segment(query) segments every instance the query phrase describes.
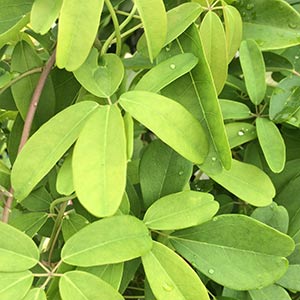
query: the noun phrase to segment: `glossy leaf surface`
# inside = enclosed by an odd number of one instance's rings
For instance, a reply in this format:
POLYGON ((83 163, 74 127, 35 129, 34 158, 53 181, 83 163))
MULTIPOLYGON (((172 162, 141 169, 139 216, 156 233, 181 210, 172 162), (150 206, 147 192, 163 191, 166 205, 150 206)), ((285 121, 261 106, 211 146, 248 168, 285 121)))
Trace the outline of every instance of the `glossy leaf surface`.
POLYGON ((245 119, 251 117, 251 112, 248 106, 242 103, 237 102, 232 100, 220 99, 219 103, 222 111, 223 119, 226 120, 235 119, 233 120, 245 119))
POLYGON ((134 217, 130 216, 115 216, 97 221, 87 226, 71 237, 66 243, 62 251, 62 257, 63 261, 71 265, 86 266, 93 266, 120 262, 129 260, 142 255, 151 249, 152 245, 152 241, 146 227, 141 221, 134 217))

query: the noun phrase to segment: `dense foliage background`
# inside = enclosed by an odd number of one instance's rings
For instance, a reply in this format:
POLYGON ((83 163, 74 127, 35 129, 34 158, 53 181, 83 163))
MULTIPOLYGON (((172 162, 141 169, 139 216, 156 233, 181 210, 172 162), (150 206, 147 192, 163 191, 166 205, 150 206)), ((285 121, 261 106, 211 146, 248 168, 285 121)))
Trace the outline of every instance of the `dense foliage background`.
POLYGON ((0 300, 116 300, 120 299, 173 300, 283 300, 300 299, 300 16, 300 2, 295 0, 193 0, 0 0, 0 188, 2 221, 0 225, 0 300))

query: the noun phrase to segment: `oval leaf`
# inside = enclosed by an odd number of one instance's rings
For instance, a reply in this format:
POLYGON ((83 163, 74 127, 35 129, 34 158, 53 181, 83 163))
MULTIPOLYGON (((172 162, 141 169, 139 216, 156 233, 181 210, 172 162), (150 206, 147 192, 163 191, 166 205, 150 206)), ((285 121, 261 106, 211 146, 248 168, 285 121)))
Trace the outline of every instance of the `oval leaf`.
POLYGON ((188 72, 198 63, 198 59, 194 55, 190 53, 184 53, 182 54, 176 55, 171 58, 166 60, 152 68, 151 70, 144 75, 135 87, 135 90, 143 90, 156 93, 176 79, 188 72))
POLYGON ((85 101, 69 107, 55 116, 41 127, 28 141, 18 156, 13 166, 11 176, 12 185, 14 189, 14 195, 17 200, 20 201, 27 197, 36 185, 51 169, 62 156, 76 140, 85 122, 98 106, 98 104, 94 102, 85 101))
POLYGON ((134 0, 143 24, 146 39, 148 48, 148 54, 151 61, 152 62, 154 58, 158 55, 162 47, 164 46, 167 32, 167 17, 163 0, 134 0))
POLYGON ((233 160, 231 169, 227 171, 228 170, 223 170, 223 172, 219 174, 211 174, 205 170, 206 173, 215 181, 221 185, 235 195, 241 199, 253 205, 258 206, 266 206, 272 203, 272 199, 275 195, 275 189, 269 177, 260 169, 252 165, 237 161, 238 160, 233 160))
POLYGON ((202 20, 200 28, 200 34, 203 45, 204 52, 211 70, 215 86, 218 94, 223 90, 227 76, 227 71, 228 67, 227 62, 227 51, 226 38, 224 28, 222 23, 220 19, 217 14, 212 11, 209 11, 202 20))
POLYGON ((69 154, 65 159, 61 167, 58 172, 57 176, 56 185, 57 192, 62 195, 71 195, 74 191, 73 179, 72 160, 72 154, 69 154))
POLYGON ((176 253, 160 243, 154 242, 153 247, 146 255, 142 256, 142 261, 145 271, 147 279, 153 292, 157 299, 188 300, 196 300, 194 299, 208 300, 209 298, 207 291, 200 279, 190 266, 180 257, 176 253))
POLYGON ((151 249, 152 245, 152 241, 149 235, 147 227, 143 224, 144 223, 133 216, 117 216, 100 220, 95 222, 92 224, 87 226, 71 237, 64 246, 62 252, 62 257, 63 261, 71 265, 84 266, 91 266, 115 263, 126 261, 142 255, 151 249))
POLYGON ((220 99, 219 101, 222 112, 223 118, 225 120, 235 119, 233 120, 245 119, 251 117, 251 112, 248 106, 242 103, 230 100, 220 99))
POLYGON ((144 217, 144 221, 148 228, 162 230, 168 230, 181 229, 198 225, 211 219, 217 212, 219 208, 218 202, 216 202, 211 194, 192 191, 186 191, 169 195, 159 199, 153 204, 150 207, 146 212, 144 217))
POLYGON ((121 60, 117 55, 113 54, 106 54, 101 56, 99 64, 98 63, 98 53, 97 49, 93 48, 85 62, 74 73, 77 80, 81 83, 83 87, 91 93, 99 97, 107 98, 111 96, 116 91, 120 84, 124 76, 124 69, 123 64, 121 60))
POLYGON ((63 300, 85 300, 89 299, 98 300, 108 299, 113 300, 124 300, 124 298, 113 288, 107 283, 94 275, 85 272, 79 271, 71 271, 64 274, 60 279, 59 286, 60 294, 63 300))
MULTIPOLYGON (((0 222, 0 235, 1 239, 0 250, 0 272, 18 272, 26 270, 31 268, 37 264, 39 257, 39 253, 38 249, 33 241, 25 234, 13 227, 4 223, 0 222)), ((1 290, 0 293, 1 296, 1 290)))
POLYGON ((69 71, 74 71, 82 65, 86 59, 94 42, 100 21, 100 16, 102 11, 104 0, 91 0, 87 1, 75 0, 64 0, 63 3, 60 14, 58 35, 57 50, 56 63, 59 68, 65 68, 69 71))
POLYGON ((183 256, 195 267, 207 276, 222 285, 237 290, 247 290, 265 287, 269 285, 281 277, 287 270, 288 262, 284 257, 288 256, 294 249, 294 243, 291 238, 270 227, 251 218, 243 215, 223 215, 196 227, 179 231, 172 234, 170 241, 177 251, 183 256), (234 264, 228 264, 228 261, 234 261, 234 264))
POLYGON ((26 295, 24 299, 21 300, 47 300, 45 292, 40 288, 35 288, 31 290, 26 294, 26 295))
POLYGON ((34 278, 31 272, 27 271, 23 271, 25 272, 11 273, 0 273, 0 299, 3 300, 21 300, 26 294, 30 288, 32 284, 34 278))
POLYGON ((125 189, 126 183, 127 147, 123 120, 119 109, 114 105, 110 106, 101 106, 89 119, 83 129, 76 143, 73 154, 73 177, 75 190, 81 204, 91 213, 96 216, 101 217, 113 215, 117 210, 121 202, 125 189))
POLYGON ((262 54, 255 41, 251 40, 245 40, 241 42, 240 51, 240 61, 243 72, 244 77, 247 91, 251 101, 256 105, 260 104, 264 98, 266 91, 265 66, 262 54))
POLYGON ((207 142, 205 133, 200 123, 182 106, 176 102, 166 97, 149 92, 137 91, 131 91, 121 95, 119 102, 123 108, 127 111, 136 119, 155 133, 160 138, 180 154, 194 163, 202 163, 204 160, 207 153, 207 142), (190 132, 187 136, 186 132, 190 132))
POLYGON ((286 157, 286 153, 285 144, 280 132, 276 125, 271 121, 265 118, 256 118, 256 126, 258 138, 260 144, 267 162, 271 170, 276 173, 280 173, 283 169, 285 164, 286 157))
POLYGON ((140 183, 143 197, 144 207, 147 208, 156 200, 166 195, 182 191, 186 184, 188 184, 192 174, 192 163, 187 160, 165 144, 159 140, 157 140, 152 142, 144 151, 139 167, 139 171, 140 183))
POLYGON ((249 293, 251 297, 252 300, 267 300, 274 299, 287 300, 291 300, 290 296, 289 296, 288 292, 281 287, 274 284, 268 287, 266 287, 262 289, 257 290, 253 290, 249 291, 249 293))

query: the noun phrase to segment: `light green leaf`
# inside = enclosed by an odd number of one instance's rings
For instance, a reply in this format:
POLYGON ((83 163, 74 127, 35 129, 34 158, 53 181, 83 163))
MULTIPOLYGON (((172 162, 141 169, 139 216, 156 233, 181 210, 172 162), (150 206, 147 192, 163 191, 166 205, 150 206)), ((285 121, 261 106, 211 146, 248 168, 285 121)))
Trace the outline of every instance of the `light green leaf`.
POLYGON ((23 213, 13 218, 11 216, 9 224, 13 226, 23 232, 27 234, 28 236, 33 237, 46 222, 48 218, 48 214, 43 212, 35 212, 31 213, 23 213))
POLYGON ((114 288, 118 290, 120 286, 123 274, 123 269, 124 263, 121 263, 117 264, 112 264, 99 266, 89 267, 79 267, 76 269, 86 272, 90 273, 100 278, 108 283, 114 288))
POLYGON ((162 47, 164 46, 167 32, 167 17, 163 0, 133 0, 136 5, 143 24, 146 39, 148 48, 148 54, 151 61, 152 62, 154 58, 158 55, 162 47))
POLYGON ((13 27, 29 12, 30 12, 32 6, 33 0, 23 1, 25 0, 1 0, 1 4, 0 17, 1 22, 0 29, 0 35, 8 31, 13 27))
POLYGON ((143 198, 145 208, 147 208, 156 200, 166 195, 182 191, 184 187, 189 181, 192 174, 192 163, 185 159, 171 148, 159 140, 155 140, 149 145, 144 152, 139 167, 139 172, 140 182, 143 198))
POLYGON ((259 142, 263 151, 266 160, 271 170, 275 173, 280 173, 283 169, 285 164, 286 158, 286 153, 285 144, 280 132, 276 125, 268 119, 264 118, 256 118, 256 128, 259 142))
POLYGON ((223 7, 223 11, 225 30, 227 47, 228 61, 229 62, 231 61, 237 52, 240 46, 240 44, 242 40, 242 34, 243 26, 242 19, 238 10, 234 7, 230 5, 224 5, 223 7))
POLYGON ((27 293, 30 288, 34 278, 31 272, 27 271, 23 271, 25 272, 13 273, 0 273, 0 299, 3 300, 21 300, 27 293))
POLYGON ((39 129, 28 141, 18 156, 13 166, 11 176, 12 185, 14 189, 14 195, 17 200, 21 201, 26 198, 36 185, 51 169, 56 163, 75 141, 87 119, 97 108, 98 104, 94 102, 85 101, 69 107, 56 115, 39 129))
POLYGON ((61 167, 58 172, 57 176, 56 187, 58 193, 64 195, 71 195, 74 191, 73 179, 72 160, 72 153, 70 153, 65 159, 61 167))
POLYGON ((64 246, 62 252, 62 257, 63 261, 71 265, 84 266, 91 266, 115 263, 126 261, 141 256, 151 249, 152 245, 152 241, 147 228, 143 223, 143 222, 134 217, 122 215, 124 216, 115 216, 97 221, 87 226, 71 237, 64 246))
POLYGON ((32 7, 31 14, 31 25, 34 31, 41 34, 46 34, 51 27, 55 22, 59 14, 63 1, 64 0, 35 0, 32 7))
POLYGON ((291 265, 289 266, 287 271, 276 283, 287 289, 294 291, 300 291, 300 264, 294 264, 296 265, 291 265))
POLYGON ((191 70, 198 63, 198 59, 194 55, 190 53, 184 53, 182 54, 176 55, 171 58, 164 61, 154 67, 143 76, 140 80, 135 87, 135 90, 143 90, 153 92, 159 92, 163 88, 178 78, 191 70))
POLYGON ((99 217, 110 216, 114 214, 120 205, 125 189, 126 183, 127 147, 123 119, 120 111, 116 105, 106 106, 101 106, 89 119, 83 129, 76 143, 73 154, 73 177, 75 190, 80 203, 92 214, 99 217))
POLYGON ((255 41, 251 40, 245 40, 241 42, 240 51, 240 61, 243 72, 244 77, 247 91, 251 101, 256 105, 260 104, 264 98, 266 91, 266 87, 265 72, 266 74, 265 66, 262 54, 258 46, 255 41))
POLYGON ((252 140, 256 139, 257 135, 255 126, 250 123, 238 122, 232 122, 234 123, 229 123, 225 125, 226 130, 229 141, 230 147, 233 148, 241 145, 252 140))
POLYGON ((100 62, 98 62, 98 53, 97 49, 93 48, 85 62, 74 72, 76 79, 81 83, 84 88, 96 96, 106 98, 111 96, 116 91, 120 84, 124 76, 124 69, 123 64, 121 60, 117 55, 113 54, 106 54, 100 57, 100 62))
POLYGON ((145 271, 147 279, 153 292, 157 299, 188 300, 196 300, 194 299, 208 300, 209 298, 207 291, 200 279, 190 266, 179 256, 176 253, 160 243, 154 242, 153 247, 150 252, 142 256, 142 261, 145 271))
MULTIPOLYGON (((10 225, 0 222, 0 235, 1 239, 0 250, 0 272, 18 272, 23 271, 29 269, 37 264, 39 257, 39 253, 38 249, 33 241, 25 234, 10 225)), ((1 294, 1 287, 0 289, 0 296, 1 294)))
POLYGON ((56 63, 59 68, 65 68, 69 71, 73 71, 79 68, 87 58, 96 36, 100 20, 100 16, 102 11, 104 0, 91 0, 87 1, 75 0, 64 0, 61 8, 58 34, 57 53, 56 63))
POLYGON ((211 73, 204 52, 197 27, 193 25, 188 29, 171 45, 168 55, 172 56, 181 53, 193 53, 199 60, 198 65, 187 74, 181 77, 171 84, 162 90, 162 94, 180 103, 196 118, 200 121, 205 131, 209 144, 209 151, 203 164, 205 166, 215 173, 221 172, 223 166, 228 170, 231 165, 231 153, 224 126, 221 111, 218 100, 211 73))
POLYGON ((264 207, 256 208, 251 215, 251 217, 272 227, 284 233, 288 233, 289 217, 288 212, 284 206, 278 206, 274 201, 272 204, 266 207, 264 207))
POLYGON ((235 101, 223 99, 220 99, 219 101, 222 112, 223 118, 225 120, 235 119, 233 120, 245 119, 251 117, 251 112, 248 106, 242 103, 235 101))
POLYGON ((144 217, 144 221, 148 228, 162 230, 168 230, 181 229, 198 225, 211 219, 217 212, 219 208, 218 202, 216 202, 211 194, 192 191, 185 191, 179 193, 171 194, 160 199, 153 203, 147 211, 144 217))
POLYGON ((280 278, 287 270, 288 262, 284 257, 288 256, 294 249, 294 244, 291 238, 268 226, 244 215, 224 215, 213 218, 213 220, 192 228, 178 231, 170 236, 171 243, 180 254, 188 260, 191 264, 217 283, 236 290, 246 290, 260 288, 267 286, 280 278))
POLYGON ((94 275, 85 272, 79 271, 71 271, 64 274, 61 278, 59 284, 59 288, 62 300, 101 300, 105 299, 116 300, 120 300, 124 299, 118 292, 107 283, 94 275))
POLYGON ((202 163, 204 160, 207 153, 207 142, 205 133, 201 125, 183 106, 172 100, 166 97, 149 92, 139 91, 131 91, 121 95, 119 102, 123 108, 131 114, 134 118, 154 132, 156 135, 180 154, 189 160, 195 163, 202 163), (187 136, 186 132, 190 132, 187 136))
POLYGON ((274 285, 269 286, 262 289, 257 290, 253 290, 249 291, 249 293, 251 297, 252 300, 267 300, 274 299, 287 300, 291 300, 290 296, 289 296, 288 292, 281 287, 274 284, 274 285))
POLYGON ((84 227, 89 224, 88 220, 81 215, 74 213, 70 213, 64 217, 62 224, 62 233, 65 241, 67 241, 70 237, 76 233, 84 227))
POLYGON ((204 170, 212 179, 221 185, 235 195, 241 199, 253 205, 258 206, 266 206, 272 203, 272 199, 275 195, 275 189, 270 179, 262 170, 258 168, 253 165, 247 164, 233 159, 232 164, 232 168, 229 170, 224 170, 219 174, 210 174, 208 171, 204 170))
POLYGON ((40 288, 33 288, 35 289, 31 289, 26 295, 24 299, 21 300, 47 300, 45 292, 40 288))
POLYGON ((200 28, 200 34, 203 45, 204 52, 211 71, 216 89, 218 94, 223 90, 227 76, 227 72, 228 66, 227 62, 228 58, 225 31, 222 23, 220 19, 217 14, 212 11, 208 11, 201 23, 200 28))
POLYGON ((127 160, 130 161, 132 157, 134 149, 134 123, 133 119, 129 113, 125 112, 124 117, 123 115, 124 127, 126 136, 127 148, 127 160))
POLYGON ((299 39, 300 17, 298 12, 289 5, 286 1, 280 0, 269 0, 265 1, 257 0, 252 0, 250 4, 249 1, 244 1, 236 2, 235 5, 241 14, 243 21, 243 39, 254 39, 263 50, 284 48, 299 44, 299 39))

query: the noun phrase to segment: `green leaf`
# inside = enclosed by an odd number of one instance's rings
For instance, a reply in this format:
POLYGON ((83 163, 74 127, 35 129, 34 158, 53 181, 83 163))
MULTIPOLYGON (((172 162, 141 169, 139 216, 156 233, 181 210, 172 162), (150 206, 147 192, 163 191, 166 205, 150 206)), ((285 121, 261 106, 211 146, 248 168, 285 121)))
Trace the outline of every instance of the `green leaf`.
POLYGON ((33 277, 32 273, 28 271, 23 271, 25 272, 11 273, 0 273, 0 299, 3 300, 22 300, 23 298, 27 293, 30 288, 33 281, 33 277))
MULTIPOLYGON (((23 271, 29 269, 37 264, 39 257, 39 253, 38 249, 33 241, 25 234, 10 225, 0 222, 0 235, 1 239, 0 252, 0 272, 18 272, 23 271)), ((0 296, 1 294, 1 287, 0 289, 0 296)))
POLYGON ((288 292, 281 287, 274 284, 274 285, 269 286, 262 289, 257 290, 253 290, 249 291, 249 295, 250 294, 252 300, 267 300, 274 299, 287 300, 291 300, 290 296, 289 296, 288 292))
POLYGON ((230 147, 233 148, 241 145, 252 140, 256 139, 257 135, 255 126, 249 123, 239 122, 232 122, 234 123, 229 123, 225 125, 226 130, 229 141, 230 147))
POLYGON ((94 102, 85 101, 69 107, 55 116, 41 127, 29 140, 23 148, 16 160, 12 170, 11 177, 12 185, 14 189, 14 195, 17 200, 21 201, 26 198, 36 185, 51 169, 62 156, 75 141, 87 119, 95 110, 98 106, 98 104, 94 102))
POLYGON ((87 58, 96 36, 100 21, 100 17, 103 7, 104 0, 92 0, 88 1, 74 0, 64 0, 60 13, 57 48, 57 54, 56 63, 59 68, 65 68, 69 71, 73 71, 79 68, 87 58))
POLYGON ((226 169, 230 169, 231 163, 231 153, 224 126, 221 111, 211 73, 204 52, 197 27, 193 25, 185 32, 172 44, 168 55, 173 55, 181 53, 193 53, 199 60, 198 65, 187 74, 181 77, 171 84, 162 90, 162 94, 180 103, 196 118, 201 122, 209 142, 209 151, 203 164, 213 172, 217 173, 222 170, 222 164, 226 169))
POLYGON ((157 299, 188 300, 196 300, 194 299, 208 300, 209 298, 207 291, 200 279, 190 266, 180 257, 176 253, 160 243, 154 242, 153 247, 150 252, 142 256, 142 261, 145 271, 147 279, 154 294, 157 299))
POLYGON ((104 281, 94 275, 85 272, 79 271, 71 271, 64 274, 61 278, 59 284, 59 288, 62 300, 86 300, 90 299, 97 300, 107 299, 114 300, 120 300, 124 299, 119 293, 108 284, 104 281))
POLYGON ((74 213, 70 213, 64 217, 62 224, 62 233, 65 241, 66 241, 73 235, 79 231, 84 227, 89 224, 88 220, 81 215, 74 213))
POLYGON ((287 270, 288 262, 284 257, 288 256, 294 249, 294 244, 291 238, 270 227, 251 218, 243 215, 223 215, 214 218, 213 220, 192 228, 178 231, 170 236, 171 243, 180 254, 184 257, 195 267, 207 276, 216 282, 227 287, 238 290, 246 290, 260 288, 267 286, 280 278, 287 270))
MULTIPOLYGON (((23 73, 37 67, 42 67, 43 63, 33 48, 25 41, 20 41, 15 47, 12 54, 11 69, 13 72, 23 73)), ((14 84, 11 89, 17 107, 24 121, 28 111, 32 96, 38 82, 41 73, 37 73, 23 78, 14 84)), ((44 88, 36 111, 35 122, 39 126, 45 122, 54 115, 55 107, 55 93, 51 79, 49 76, 44 88)))
POLYGON ((27 210, 32 211, 48 211, 51 203, 52 201, 52 197, 46 189, 45 187, 41 187, 29 194, 30 195, 23 200, 22 201, 22 206, 26 208, 27 210))
POLYGON ((123 120, 120 111, 116 105, 106 106, 101 106, 89 119, 81 132, 73 152, 73 177, 75 190, 81 204, 92 214, 99 217, 110 216, 114 214, 120 205, 125 190, 126 182, 126 166, 127 160, 126 149, 127 147, 123 120))
POLYGON ((200 4, 194 3, 184 3, 175 7, 167 12, 167 34, 165 44, 166 46, 186 30, 199 16, 203 10, 200 4))
POLYGON ((242 103, 230 100, 222 99, 219 100, 219 101, 222 112, 223 118, 224 120, 228 120, 235 119, 233 120, 245 119, 251 117, 251 112, 248 106, 242 103))
POLYGON ((241 199, 255 206, 266 206, 272 203, 272 199, 275 195, 275 189, 269 177, 260 169, 252 165, 237 161, 238 160, 233 160, 232 164, 232 168, 229 170, 224 170, 219 174, 210 174, 208 171, 204 170, 212 179, 221 185, 235 195, 241 199))
POLYGON ((0 35, 8 31, 13 27, 31 10, 32 4, 35 1, 31 0, 26 1, 20 0, 1 0, 0 21, 1 19, 0 31, 0 35))
POLYGON ((191 70, 198 63, 198 59, 194 55, 190 53, 184 53, 182 54, 176 55, 171 58, 164 61, 155 66, 142 77, 135 87, 135 90, 143 90, 153 92, 158 92, 166 86, 181 76, 185 74, 191 70))
POLYGON ((115 263, 126 261, 142 255, 151 249, 152 245, 152 241, 147 229, 143 222, 134 217, 122 215, 124 216, 115 216, 97 221, 92 224, 87 226, 71 237, 64 246, 62 252, 62 257, 63 261, 71 265, 86 266, 91 266, 115 263))
POLYGON ((242 15, 243 23, 243 39, 254 39, 263 50, 276 49, 284 48, 299 44, 299 39, 300 17, 298 12, 289 5, 286 1, 278 0, 270 0, 266 1, 256 0, 252 0, 250 4, 248 1, 235 2, 235 5, 242 15))
POLYGON ((58 193, 64 195, 71 195, 74 191, 73 179, 72 160, 72 154, 69 154, 65 159, 61 167, 58 172, 57 176, 56 187, 58 193))
POLYGON ((124 127, 126 136, 127 148, 127 160, 130 161, 132 157, 134 149, 134 123, 133 119, 129 113, 125 112, 124 117, 123 115, 124 127))
POLYGON ((222 23, 220 19, 217 14, 212 11, 208 11, 201 23, 200 28, 200 34, 203 45, 204 52, 211 71, 215 86, 218 94, 223 90, 227 76, 227 71, 228 67, 227 62, 228 58, 225 31, 222 23))
POLYGON ((243 26, 241 17, 238 10, 234 7, 230 5, 224 5, 223 8, 224 23, 225 27, 226 41, 227 46, 228 62, 230 62, 233 58, 237 52, 240 46, 240 44, 242 40, 242 34, 243 26))
POLYGON ((47 300, 45 292, 40 288, 33 288, 35 289, 31 289, 26 295, 24 299, 21 300, 47 300))
POLYGON ((298 265, 291 265, 289 266, 287 271, 276 283, 287 289, 294 291, 300 291, 300 264, 296 264, 298 265))
POLYGON ((266 160, 271 170, 275 173, 280 173, 283 169, 285 164, 286 158, 286 150, 284 141, 278 128, 273 122, 268 119, 264 118, 256 118, 256 128, 259 142, 263 151, 266 160))
POLYGON ((266 71, 271 72, 289 71, 292 72, 293 68, 293 66, 289 60, 283 56, 280 55, 272 52, 263 52, 263 56, 266 68, 266 71))
POLYGON ((89 267, 79 267, 76 269, 86 272, 90 273, 100 278, 108 283, 114 288, 118 290, 120 286, 123 274, 123 268, 124 264, 122 263, 118 263, 120 264, 112 264, 99 266, 89 267))
POLYGON ((131 91, 121 95, 119 102, 124 109, 131 114, 134 118, 154 132, 157 136, 170 146, 176 151, 190 161, 197 163, 202 163, 204 160, 207 153, 207 142, 204 130, 201 125, 183 106, 172 100, 166 97, 149 92, 139 91, 131 91), (185 134, 189 131, 189 135, 185 134))
POLYGON ((281 81, 279 83, 274 90, 271 97, 270 102, 269 113, 270 119, 275 121, 279 123, 284 122, 290 119, 299 109, 300 101, 299 102, 300 94, 300 87, 299 89, 300 82, 300 78, 297 76, 290 76, 285 78, 281 81))
POLYGON ((185 159, 171 148, 159 140, 154 141, 148 146, 143 154, 139 167, 140 182, 143 198, 145 208, 147 208, 156 200, 166 195, 182 191, 184 187, 188 182, 192 174, 192 163, 185 159))
POLYGON ((50 0, 35 0, 32 7, 31 14, 31 25, 34 31, 43 35, 46 34, 58 17, 63 1, 64 0, 58 0, 54 1, 50 0))
POLYGON ((32 238, 46 222, 48 218, 48 214, 47 213, 39 212, 34 212, 32 213, 23 213, 14 218, 10 218, 10 220, 9 224, 13 226, 21 231, 25 233, 32 238))
POLYGON ((251 215, 251 217, 272 227, 284 233, 288 233, 289 217, 288 212, 284 206, 278 206, 274 201, 272 204, 266 207, 256 208, 251 215))
POLYGON ((136 5, 143 24, 146 39, 148 48, 148 54, 151 61, 152 62, 154 58, 158 55, 162 47, 164 46, 167 32, 167 17, 163 0, 133 0, 136 5))
POLYGON ((255 41, 251 40, 245 40, 241 42, 240 51, 240 61, 243 72, 244 77, 247 90, 249 96, 251 101, 256 105, 260 104, 264 98, 266 91, 265 66, 262 54, 258 46, 255 41))
POLYGON ((146 212, 144 217, 144 221, 148 228, 162 230, 168 230, 181 229, 198 225, 211 219, 217 212, 219 208, 218 202, 216 202, 211 194, 192 191, 186 191, 169 195, 159 199, 153 204, 150 207, 146 212))
POLYGON ((120 84, 124 76, 124 69, 123 64, 121 60, 117 55, 113 54, 105 54, 100 57, 100 61, 98 64, 98 53, 97 49, 93 48, 85 62, 74 72, 76 79, 81 83, 84 88, 96 96, 106 98, 111 96, 116 91, 120 84))

